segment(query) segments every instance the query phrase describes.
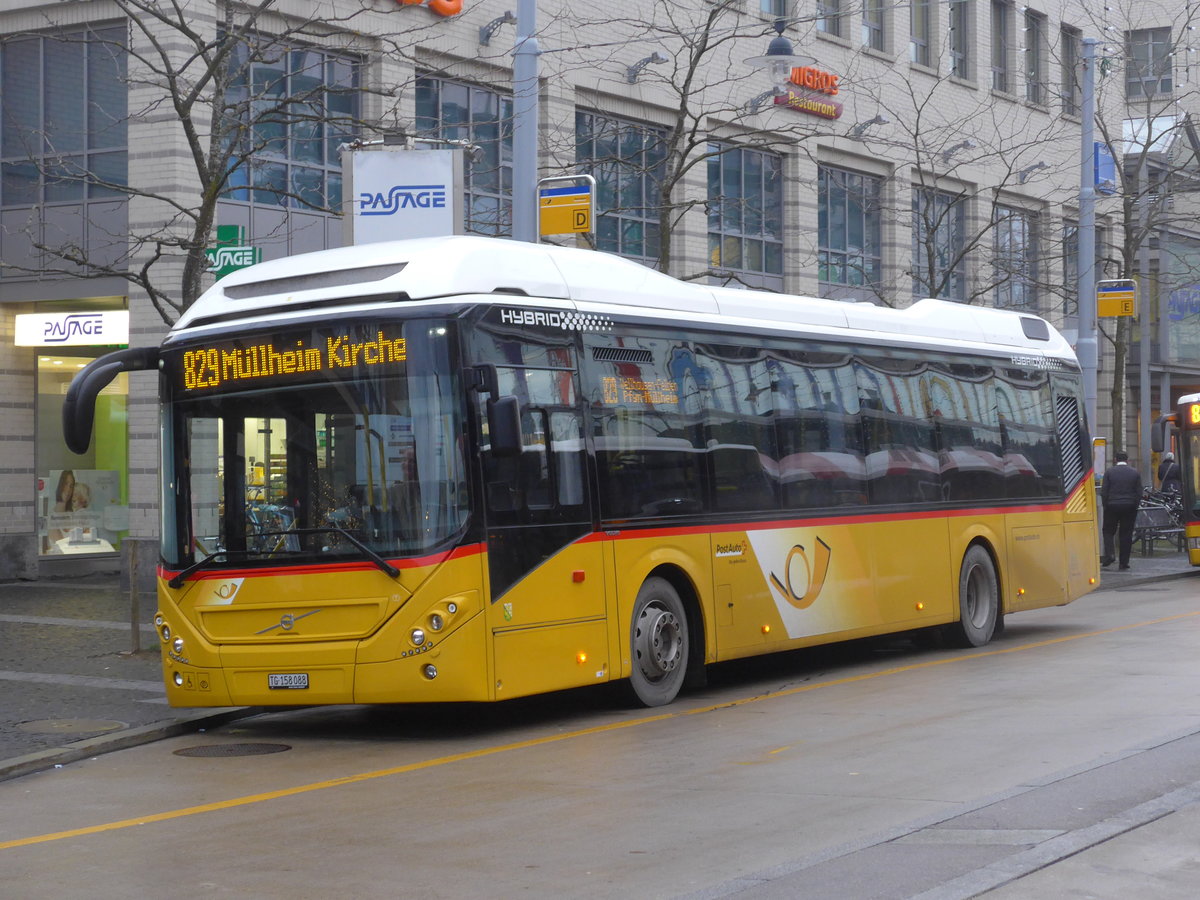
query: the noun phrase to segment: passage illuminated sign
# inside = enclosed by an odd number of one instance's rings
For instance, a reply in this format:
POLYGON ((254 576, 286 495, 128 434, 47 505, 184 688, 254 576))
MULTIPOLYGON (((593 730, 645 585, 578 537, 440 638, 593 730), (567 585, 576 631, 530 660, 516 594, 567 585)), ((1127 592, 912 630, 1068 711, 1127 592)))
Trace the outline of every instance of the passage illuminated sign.
POLYGON ((372 340, 354 340, 346 334, 327 337, 323 345, 307 346, 302 339, 279 349, 272 341, 245 346, 225 344, 188 350, 183 353, 182 386, 188 390, 214 389, 236 382, 244 383, 269 378, 273 379, 295 377, 323 371, 369 367, 406 361, 406 341, 402 338, 389 338, 379 330, 372 340))
POLYGON ((14 345, 19 346, 45 347, 64 346, 106 346, 127 344, 129 333, 129 312, 121 310, 90 312, 17 314, 15 318, 15 332, 14 345))

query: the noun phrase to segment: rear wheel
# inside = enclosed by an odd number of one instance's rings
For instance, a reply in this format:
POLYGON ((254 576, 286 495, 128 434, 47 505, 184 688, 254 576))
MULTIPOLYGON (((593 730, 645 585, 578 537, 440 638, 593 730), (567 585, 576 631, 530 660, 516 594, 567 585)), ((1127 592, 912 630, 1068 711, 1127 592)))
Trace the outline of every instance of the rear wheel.
POLYGON ((629 683, 638 702, 650 707, 668 704, 676 697, 686 678, 689 652, 689 639, 686 615, 682 601, 673 586, 666 579, 651 576, 643 584, 636 599, 631 620, 631 636, 632 670, 629 683))
POLYGON ((996 632, 1001 616, 999 586, 995 568, 990 555, 983 547, 976 545, 969 548, 964 556, 959 579, 959 598, 960 616, 959 621, 947 626, 947 637, 955 646, 978 647, 987 644, 996 632))

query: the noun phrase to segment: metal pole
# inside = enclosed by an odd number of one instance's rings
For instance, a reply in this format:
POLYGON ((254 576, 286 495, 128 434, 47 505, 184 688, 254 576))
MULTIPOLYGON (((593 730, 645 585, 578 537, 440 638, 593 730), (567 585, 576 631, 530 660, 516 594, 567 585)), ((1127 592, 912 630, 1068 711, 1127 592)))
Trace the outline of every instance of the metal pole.
POLYGON ((1153 485, 1153 472, 1151 464, 1151 429, 1155 419, 1151 404, 1151 390, 1150 359, 1152 344, 1150 305, 1147 288, 1148 283, 1146 256, 1144 250, 1139 252, 1140 257, 1139 272, 1139 375, 1139 454, 1144 484, 1153 485))
POLYGON ((141 651, 141 642, 140 571, 138 561, 138 540, 129 540, 129 589, 130 611, 131 653, 136 654, 141 651))
POLYGON ((1081 137, 1078 247, 1078 333, 1076 349, 1083 376, 1084 400, 1088 421, 1094 432, 1098 431, 1097 410, 1097 381, 1098 347, 1096 328, 1095 226, 1094 145, 1095 88, 1095 67, 1097 38, 1084 38, 1082 42, 1081 137))
POLYGON ((513 70, 514 103, 513 108, 513 154, 512 234, 515 239, 537 243, 536 201, 538 162, 539 103, 538 58, 539 50, 536 38, 537 0, 519 0, 518 5, 513 70))

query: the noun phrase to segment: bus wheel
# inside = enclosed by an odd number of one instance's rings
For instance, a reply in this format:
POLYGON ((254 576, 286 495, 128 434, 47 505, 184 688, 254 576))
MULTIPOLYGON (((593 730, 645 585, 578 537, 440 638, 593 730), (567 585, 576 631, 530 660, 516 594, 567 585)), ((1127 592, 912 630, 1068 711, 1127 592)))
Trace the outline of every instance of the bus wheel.
POLYGON ((686 615, 680 596, 668 581, 659 577, 650 577, 643 584, 635 602, 631 623, 632 670, 630 684, 636 699, 645 706, 652 707, 668 704, 676 697, 686 677, 689 649, 689 640, 686 615))
POLYGON ((991 557, 983 547, 976 545, 969 548, 964 557, 959 578, 959 596, 960 620, 948 626, 948 639, 955 645, 965 647, 978 647, 987 644, 994 635, 1000 616, 1000 600, 998 579, 991 557))

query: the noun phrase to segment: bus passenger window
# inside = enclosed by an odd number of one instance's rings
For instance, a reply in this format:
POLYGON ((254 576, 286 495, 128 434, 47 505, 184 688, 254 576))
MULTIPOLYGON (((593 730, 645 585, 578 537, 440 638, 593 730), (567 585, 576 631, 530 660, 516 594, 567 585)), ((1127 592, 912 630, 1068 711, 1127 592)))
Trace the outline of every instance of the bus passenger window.
POLYGON ((524 494, 526 507, 543 509, 551 506, 549 462, 548 458, 546 413, 542 410, 527 410, 522 411, 522 439, 523 449, 520 459, 520 486, 524 494))
POLYGON ((550 418, 551 450, 554 461, 554 471, 556 483, 556 498, 558 506, 577 506, 584 503, 583 456, 582 431, 580 419, 576 412, 552 412, 550 418))

